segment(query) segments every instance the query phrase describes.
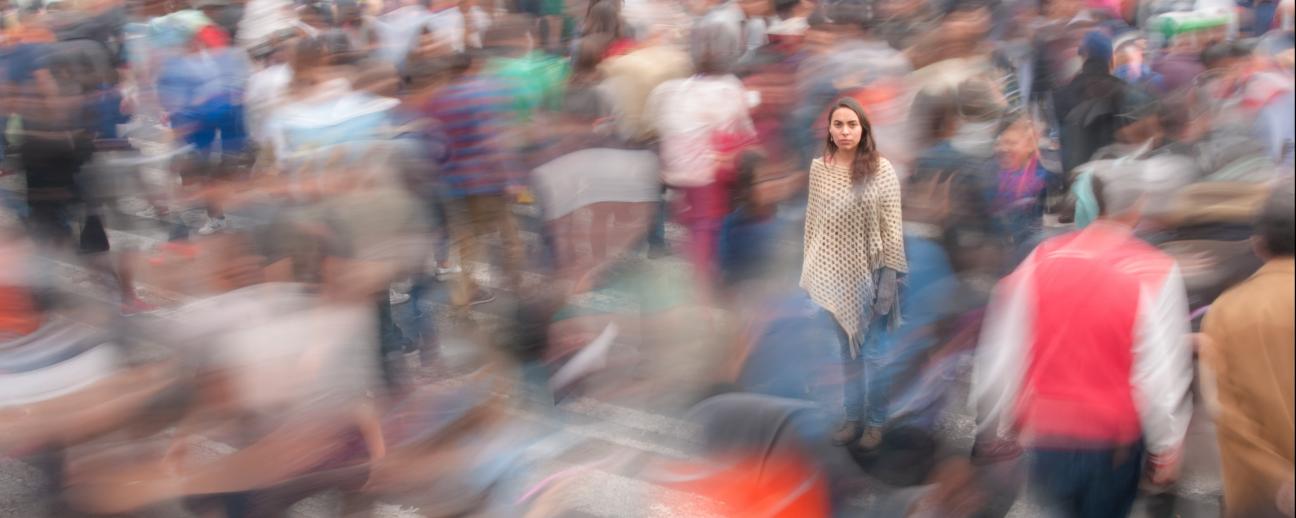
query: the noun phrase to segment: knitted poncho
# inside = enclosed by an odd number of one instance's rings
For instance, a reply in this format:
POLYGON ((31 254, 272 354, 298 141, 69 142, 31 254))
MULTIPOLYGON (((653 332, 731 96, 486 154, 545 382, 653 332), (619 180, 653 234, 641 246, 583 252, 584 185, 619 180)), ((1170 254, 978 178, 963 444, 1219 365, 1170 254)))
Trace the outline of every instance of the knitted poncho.
MULTIPOLYGON (((809 200, 806 214, 803 267, 800 284, 814 302, 831 313, 850 337, 852 355, 858 354, 860 343, 873 316, 872 306, 875 299, 875 271, 885 267, 902 274, 907 272, 903 240, 900 188, 898 178, 888 160, 881 158, 875 174, 858 187, 852 185, 848 165, 827 165, 821 157, 813 161, 809 172, 809 200)), ((892 322, 898 322, 899 312, 897 303, 892 315, 892 322)))

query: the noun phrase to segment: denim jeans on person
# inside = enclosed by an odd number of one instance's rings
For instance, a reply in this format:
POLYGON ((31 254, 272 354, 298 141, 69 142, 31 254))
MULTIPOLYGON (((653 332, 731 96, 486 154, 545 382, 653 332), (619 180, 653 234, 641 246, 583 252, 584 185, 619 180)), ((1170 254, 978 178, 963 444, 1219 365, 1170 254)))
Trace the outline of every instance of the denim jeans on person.
POLYGON ((845 330, 837 325, 837 335, 841 348, 842 371, 845 375, 842 398, 846 421, 860 421, 869 427, 883 427, 890 418, 889 408, 893 388, 900 377, 916 359, 928 350, 924 347, 893 347, 894 340, 888 331, 890 316, 880 316, 871 322, 861 344, 858 357, 850 357, 850 345, 845 330))
POLYGON ((1128 516, 1138 493, 1144 455, 1143 443, 1140 439, 1132 444, 1112 447, 1058 449, 1046 448, 1035 448, 1028 451, 1029 489, 1045 511, 1044 516, 1064 518, 1099 518, 1128 516))
POLYGON ((837 329, 844 375, 843 384, 844 417, 848 421, 858 421, 869 427, 880 428, 887 424, 890 416, 889 407, 893 390, 900 376, 913 372, 912 365, 927 351, 926 347, 896 347, 897 342, 889 331, 890 316, 881 316, 873 319, 866 334, 861 343, 859 355, 852 359, 846 331, 838 325, 837 329))

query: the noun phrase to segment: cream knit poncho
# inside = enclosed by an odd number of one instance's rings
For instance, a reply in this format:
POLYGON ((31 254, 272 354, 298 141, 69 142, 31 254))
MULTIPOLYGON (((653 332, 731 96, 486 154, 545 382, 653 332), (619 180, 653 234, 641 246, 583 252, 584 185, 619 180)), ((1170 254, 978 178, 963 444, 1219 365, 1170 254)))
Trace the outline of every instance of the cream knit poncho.
MULTIPOLYGON (((872 319, 876 273, 881 268, 891 268, 899 274, 908 273, 903 238, 899 180, 888 159, 880 159, 875 175, 858 188, 852 185, 848 165, 827 165, 822 158, 813 160, 809 175, 809 197, 805 223, 804 258, 800 286, 807 291, 812 301, 830 312, 850 337, 852 358, 858 355, 860 344, 872 319)), ((898 302, 892 313, 892 325, 898 324, 899 315, 898 302)))

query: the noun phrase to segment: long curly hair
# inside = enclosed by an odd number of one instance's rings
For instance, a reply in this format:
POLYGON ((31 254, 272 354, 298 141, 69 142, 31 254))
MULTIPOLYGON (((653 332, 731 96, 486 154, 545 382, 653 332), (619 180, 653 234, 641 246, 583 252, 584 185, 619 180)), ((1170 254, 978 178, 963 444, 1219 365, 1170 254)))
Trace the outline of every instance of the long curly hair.
POLYGON ((858 101, 849 97, 845 97, 838 100, 828 112, 827 117, 828 130, 825 137, 825 159, 830 160, 835 158, 838 148, 832 136, 831 129, 831 124, 833 113, 842 108, 848 109, 855 113, 860 122, 861 138, 850 167, 850 175, 852 184, 859 185, 875 174, 880 159, 870 123, 858 101))

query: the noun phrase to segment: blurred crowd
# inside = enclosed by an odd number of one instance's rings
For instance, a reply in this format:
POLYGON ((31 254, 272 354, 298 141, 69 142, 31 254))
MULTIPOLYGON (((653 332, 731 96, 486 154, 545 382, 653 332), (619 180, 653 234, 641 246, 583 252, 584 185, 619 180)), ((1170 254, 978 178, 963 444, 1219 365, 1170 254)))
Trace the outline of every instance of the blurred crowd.
POLYGON ((191 0, 0 0, 0 486, 23 486, 0 498, 4 516, 627 516, 932 517, 1293 516, 1296 253, 1294 21, 1292 0, 191 0))

